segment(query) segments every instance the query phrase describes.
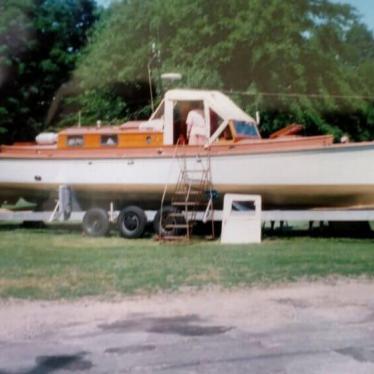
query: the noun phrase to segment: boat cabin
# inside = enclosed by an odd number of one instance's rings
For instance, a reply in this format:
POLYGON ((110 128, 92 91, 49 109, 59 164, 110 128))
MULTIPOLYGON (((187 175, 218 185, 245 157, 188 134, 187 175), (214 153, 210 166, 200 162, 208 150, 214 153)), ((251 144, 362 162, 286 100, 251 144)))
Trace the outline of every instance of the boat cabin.
MULTIPOLYGON (((59 132, 52 142, 57 144, 57 149, 106 149, 142 147, 159 147, 164 145, 191 144, 191 126, 189 129, 189 116, 191 112, 198 111, 200 118, 200 124, 199 133, 203 140, 202 145, 233 143, 245 139, 259 139, 260 135, 255 120, 244 112, 225 95, 217 91, 212 91, 179 89, 168 91, 158 107, 147 121, 128 122, 120 126, 92 127, 81 127, 69 128, 59 132)), ((44 139, 42 135, 37 142, 44 145, 53 144, 43 141, 51 138, 46 135, 44 139)))
POLYGON ((104 127, 100 128, 96 127, 84 127, 70 128, 62 131, 58 134, 57 141, 57 147, 60 149, 97 149, 101 148, 110 149, 120 148, 143 147, 161 146, 163 143, 163 137, 162 132, 140 130, 138 126, 129 126, 129 129, 124 126, 112 126, 110 127, 104 127))

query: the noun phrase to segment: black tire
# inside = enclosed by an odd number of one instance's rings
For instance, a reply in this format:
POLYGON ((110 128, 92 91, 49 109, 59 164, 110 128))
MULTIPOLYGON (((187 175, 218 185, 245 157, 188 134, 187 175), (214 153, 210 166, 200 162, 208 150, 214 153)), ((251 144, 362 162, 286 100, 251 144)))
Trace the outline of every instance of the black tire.
POLYGON ((119 230, 122 237, 129 238, 138 238, 142 236, 145 230, 147 222, 147 218, 145 212, 140 208, 136 206, 128 206, 122 210, 118 217, 117 224, 119 230))
POLYGON ((170 214, 177 213, 181 212, 176 208, 171 206, 167 206, 162 209, 162 226, 160 225, 161 213, 161 208, 154 217, 153 226, 155 233, 161 236, 177 236, 181 234, 183 230, 176 228, 171 228, 169 229, 165 227, 168 224, 185 224, 185 217, 174 217, 170 214))
POLYGON ((82 224, 83 230, 86 235, 93 237, 98 237, 105 236, 108 234, 110 226, 109 218, 107 213, 104 209, 98 208, 93 208, 88 210, 84 216, 82 224))

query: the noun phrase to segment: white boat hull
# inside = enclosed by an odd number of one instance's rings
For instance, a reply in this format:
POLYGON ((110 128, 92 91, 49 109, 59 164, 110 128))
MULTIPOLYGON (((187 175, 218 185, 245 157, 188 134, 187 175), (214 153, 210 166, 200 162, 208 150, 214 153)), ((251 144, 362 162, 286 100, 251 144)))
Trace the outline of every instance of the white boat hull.
MULTIPOLYGON (((265 207, 329 207, 374 206, 374 144, 359 145, 325 147, 320 149, 221 155, 211 155, 212 181, 215 189, 222 195, 227 192, 240 193, 253 193, 262 195, 265 207)), ((147 207, 158 207, 166 182, 169 186, 168 191, 172 191, 177 182, 180 171, 181 160, 170 157, 139 157, 129 158, 68 159, 48 159, 4 158, 0 160, 0 201, 21 196, 31 199, 36 198, 45 199, 56 196, 58 185, 69 185, 78 196, 78 200, 90 203, 116 201, 123 203, 133 203, 147 207)), ((207 158, 187 157, 187 169, 199 169, 203 163, 207 163, 207 158)))

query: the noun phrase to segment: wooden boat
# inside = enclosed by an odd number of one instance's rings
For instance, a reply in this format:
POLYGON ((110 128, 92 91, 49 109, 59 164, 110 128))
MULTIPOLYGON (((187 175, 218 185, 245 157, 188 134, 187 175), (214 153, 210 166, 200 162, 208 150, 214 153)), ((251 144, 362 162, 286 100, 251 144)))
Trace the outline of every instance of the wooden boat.
POLYGON ((265 207, 299 207, 374 207, 374 142, 334 144, 331 136, 298 137, 295 126, 280 132, 270 139, 261 139, 255 119, 245 113, 226 96, 216 91, 184 90, 172 90, 167 92, 162 102, 147 122, 129 122, 119 126, 78 127, 66 129, 56 134, 42 134, 34 144, 17 144, 0 147, 0 202, 5 200, 9 202, 22 196, 32 201, 45 201, 55 198, 59 185, 68 185, 73 189, 82 207, 104 205, 113 202, 119 207, 135 203, 145 209, 159 208, 165 183, 171 191, 177 182, 180 171, 180 159, 184 159, 190 170, 196 168, 210 158, 213 187, 222 197, 225 192, 261 194, 265 207), (206 143, 202 146, 182 144, 186 137, 186 118, 191 107, 196 101, 202 107, 206 123, 206 143))

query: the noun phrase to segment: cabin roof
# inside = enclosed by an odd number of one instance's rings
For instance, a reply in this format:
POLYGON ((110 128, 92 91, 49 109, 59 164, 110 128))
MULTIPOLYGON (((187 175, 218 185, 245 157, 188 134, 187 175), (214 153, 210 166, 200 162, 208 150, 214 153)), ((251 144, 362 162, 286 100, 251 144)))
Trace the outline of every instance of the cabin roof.
POLYGON ((198 101, 202 100, 206 101, 213 110, 222 118, 226 120, 232 119, 246 121, 255 122, 254 118, 253 118, 246 113, 240 108, 228 97, 222 93, 218 91, 210 90, 202 90, 180 89, 176 89, 170 90, 165 94, 165 100, 182 101, 198 101))
POLYGON ((95 126, 83 127, 73 127, 67 128, 59 132, 59 134, 66 135, 73 135, 96 134, 116 134, 123 133, 127 131, 131 131, 132 132, 139 129, 139 125, 143 121, 130 121, 118 126, 109 126, 107 125, 99 127, 95 126))
POLYGON ((60 132, 60 134, 73 135, 77 135, 90 133, 101 134, 116 133, 120 132, 120 128, 116 126, 111 126, 95 127, 91 126, 93 127, 73 127, 65 129, 60 132))

